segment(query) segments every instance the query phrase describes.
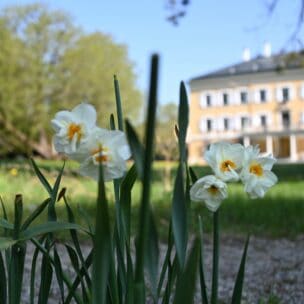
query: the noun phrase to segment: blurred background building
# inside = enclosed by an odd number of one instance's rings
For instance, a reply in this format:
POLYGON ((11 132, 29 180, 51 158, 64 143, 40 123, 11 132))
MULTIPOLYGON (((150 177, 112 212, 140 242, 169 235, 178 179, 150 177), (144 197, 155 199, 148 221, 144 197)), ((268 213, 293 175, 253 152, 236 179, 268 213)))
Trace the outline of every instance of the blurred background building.
POLYGON ((202 163, 204 152, 210 143, 218 141, 242 142, 245 146, 259 144, 261 152, 271 153, 281 161, 291 162, 304 161, 304 53, 271 54, 271 46, 267 42, 264 46, 264 54, 251 59, 249 48, 243 51, 243 62, 194 78, 190 80, 191 93, 190 98, 190 122, 188 136, 189 162, 194 163, 202 163))

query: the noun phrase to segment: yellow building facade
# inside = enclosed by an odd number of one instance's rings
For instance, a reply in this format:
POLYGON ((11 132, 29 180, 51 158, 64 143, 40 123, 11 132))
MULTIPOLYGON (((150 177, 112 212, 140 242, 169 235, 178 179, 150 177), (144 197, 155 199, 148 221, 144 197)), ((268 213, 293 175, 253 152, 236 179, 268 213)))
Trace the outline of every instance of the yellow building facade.
POLYGON ((278 56, 259 57, 190 80, 190 120, 187 139, 189 163, 204 163, 203 155, 209 144, 218 141, 238 142, 246 145, 259 145, 262 152, 273 155, 281 162, 293 162, 304 161, 304 69, 302 65, 303 56, 290 57, 286 55, 276 55, 278 56))

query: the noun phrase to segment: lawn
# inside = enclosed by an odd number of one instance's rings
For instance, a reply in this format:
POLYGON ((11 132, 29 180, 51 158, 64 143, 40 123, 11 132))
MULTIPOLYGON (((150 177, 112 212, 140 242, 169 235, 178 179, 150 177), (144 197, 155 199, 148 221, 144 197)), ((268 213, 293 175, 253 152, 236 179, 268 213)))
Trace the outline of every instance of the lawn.
MULTIPOLYGON (((220 210, 221 228, 224 233, 230 233, 245 234, 250 233, 261 236, 282 237, 293 237, 304 232, 304 179, 302 179, 302 167, 288 166, 274 168, 281 181, 271 189, 263 199, 251 200, 244 193, 240 184, 232 184, 229 188, 230 194, 228 199, 224 201, 220 210)), ((28 162, 21 162, 1 162, 0 167, 0 194, 10 215, 12 215, 15 194, 19 193, 23 195, 24 207, 24 212, 28 213, 35 209, 48 195, 31 168, 28 162)), ((82 177, 77 174, 77 164, 67 161, 61 187, 67 187, 67 196, 71 205, 78 215, 78 220, 85 225, 85 218, 79 207, 86 212, 90 223, 94 223, 96 193, 97 187, 96 182, 88 178, 82 177)), ((154 172, 154 182, 152 188, 152 202, 160 234, 164 238, 169 224, 171 205, 171 192, 164 189, 162 176, 164 172, 162 164, 157 163, 154 172)), ((211 215, 202 204, 193 203, 190 208, 190 218, 192 229, 196 229, 197 216, 201 215, 204 222, 204 228, 207 232, 211 230, 211 215)), ((58 172, 63 162, 46 161, 37 161, 50 182, 54 183, 58 172)), ((140 197, 140 184, 136 183, 132 193, 133 203, 133 221, 137 219, 137 208, 140 197)), ((112 183, 107 183, 107 193, 109 201, 113 202, 113 191, 112 183)), ((58 215, 65 219, 65 210, 62 202, 58 202, 58 215)), ((202 167, 194 167, 196 174, 206 174, 206 169, 202 167)), ((114 204, 112 203, 110 212, 114 213, 114 204)))

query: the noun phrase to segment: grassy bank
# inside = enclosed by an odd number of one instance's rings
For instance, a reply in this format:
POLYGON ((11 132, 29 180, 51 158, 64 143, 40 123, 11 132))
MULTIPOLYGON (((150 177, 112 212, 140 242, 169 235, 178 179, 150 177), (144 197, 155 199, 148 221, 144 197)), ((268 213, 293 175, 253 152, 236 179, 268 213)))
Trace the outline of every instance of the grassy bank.
MULTIPOLYGON (((256 235, 276 237, 286 236, 291 237, 304 233, 304 183, 304 169, 303 165, 293 166, 279 165, 275 169, 279 176, 280 182, 268 192, 265 198, 256 200, 250 200, 243 191, 240 184, 231 184, 229 198, 224 201, 220 210, 222 232, 243 234, 250 232, 256 235)), ((1 164, 0 175, 0 193, 11 216, 13 204, 15 194, 19 193, 23 194, 25 213, 31 211, 46 198, 47 194, 27 163, 6 162, 1 164)), ((62 187, 67 187, 67 194, 72 207, 76 210, 78 205, 88 213, 90 222, 94 223, 96 188, 96 183, 88 178, 81 177, 76 173, 77 167, 74 162, 67 162, 66 171, 62 180, 62 187)), ((164 189, 162 177, 164 173, 164 165, 156 164, 152 194, 152 203, 154 207, 160 232, 167 231, 171 209, 171 192, 164 189)), ((202 204, 193 203, 191 207, 191 217, 192 229, 196 229, 197 216, 201 214, 203 218, 205 231, 211 231, 211 215, 202 204)), ((54 182, 58 170, 63 163, 47 161, 38 163, 50 181, 54 182)), ((136 184, 133 191, 134 213, 134 220, 136 220, 138 202, 140 195, 140 185, 136 184)), ((59 217, 65 217, 63 202, 58 202, 59 217)), ((208 173, 204 167, 194 167, 198 176, 208 173)), ((108 200, 113 201, 112 183, 108 183, 108 200)), ((80 222, 85 223, 84 216, 78 212, 80 222)), ((111 204, 113 214, 115 207, 111 204)))

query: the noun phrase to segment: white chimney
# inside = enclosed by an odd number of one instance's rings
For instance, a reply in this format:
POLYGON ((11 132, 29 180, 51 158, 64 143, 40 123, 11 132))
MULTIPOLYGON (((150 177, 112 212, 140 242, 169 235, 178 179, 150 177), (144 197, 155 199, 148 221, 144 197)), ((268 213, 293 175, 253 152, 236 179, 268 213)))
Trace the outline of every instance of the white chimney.
POLYGON ((243 56, 242 54, 243 61, 250 61, 251 57, 250 49, 249 48, 245 48, 243 51, 243 56))
POLYGON ((264 43, 264 57, 268 58, 271 57, 271 50, 272 52, 271 48, 271 44, 269 42, 265 42, 267 43, 264 43))

